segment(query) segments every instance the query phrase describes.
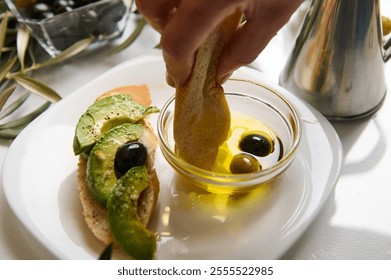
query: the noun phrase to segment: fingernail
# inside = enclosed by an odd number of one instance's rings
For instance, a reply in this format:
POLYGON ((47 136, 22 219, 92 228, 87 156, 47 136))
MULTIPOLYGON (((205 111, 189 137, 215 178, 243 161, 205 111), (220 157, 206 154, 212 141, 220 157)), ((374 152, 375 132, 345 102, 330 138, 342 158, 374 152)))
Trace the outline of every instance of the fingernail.
POLYGON ((220 77, 219 83, 222 84, 223 84, 231 77, 232 73, 229 73, 225 75, 221 78, 220 77))
POLYGON ((170 55, 163 51, 164 61, 165 59, 167 73, 170 78, 169 82, 176 87, 182 86, 186 81, 190 75, 191 70, 191 66, 192 64, 187 61, 179 61, 179 60, 172 57, 170 55))

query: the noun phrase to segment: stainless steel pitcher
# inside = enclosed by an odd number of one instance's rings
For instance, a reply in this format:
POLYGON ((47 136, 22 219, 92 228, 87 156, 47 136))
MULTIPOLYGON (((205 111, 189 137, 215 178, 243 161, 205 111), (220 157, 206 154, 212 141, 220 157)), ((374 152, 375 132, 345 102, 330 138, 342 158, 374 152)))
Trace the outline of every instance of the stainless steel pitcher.
POLYGON ((391 43, 391 40, 383 45, 383 40, 379 0, 313 0, 310 6, 297 37, 294 47, 280 76, 280 84, 312 105, 329 119, 336 120, 355 119, 369 115, 377 111, 381 106, 386 95, 387 87, 385 77, 384 62, 388 60, 391 55, 386 51, 391 43))

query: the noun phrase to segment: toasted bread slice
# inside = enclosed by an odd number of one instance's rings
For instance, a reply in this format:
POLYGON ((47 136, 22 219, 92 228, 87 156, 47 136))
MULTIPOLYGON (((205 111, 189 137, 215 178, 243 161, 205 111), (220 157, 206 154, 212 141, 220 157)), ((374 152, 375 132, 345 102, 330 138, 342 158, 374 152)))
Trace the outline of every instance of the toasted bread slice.
MULTIPOLYGON (((82 205, 84 218, 89 228, 97 238, 106 244, 112 243, 113 239, 110 228, 107 209, 98 203, 92 196, 89 191, 86 181, 86 175, 87 161, 85 157, 80 155, 78 165, 78 185, 79 197, 82 205)), ((157 201, 160 188, 158 178, 154 166, 155 151, 157 147, 158 140, 149 122, 144 118, 142 135, 139 140, 147 149, 148 153, 146 166, 147 165, 150 186, 141 193, 138 203, 138 215, 142 223, 146 226, 148 223, 155 208, 157 201)), ((148 106, 152 103, 148 87, 145 85, 138 86, 133 85, 114 89, 98 97, 99 99, 116 94, 128 94, 132 96, 133 100, 144 106, 148 106)))
POLYGON ((213 32, 208 37, 198 50, 196 55, 195 62, 190 78, 185 85, 176 89, 175 104, 174 127, 174 137, 178 154, 189 163, 203 169, 209 170, 213 168, 219 148, 227 138, 230 130, 230 112, 222 86, 216 80, 216 73, 218 64, 223 48, 237 28, 242 17, 241 13, 238 11, 229 17, 213 32))

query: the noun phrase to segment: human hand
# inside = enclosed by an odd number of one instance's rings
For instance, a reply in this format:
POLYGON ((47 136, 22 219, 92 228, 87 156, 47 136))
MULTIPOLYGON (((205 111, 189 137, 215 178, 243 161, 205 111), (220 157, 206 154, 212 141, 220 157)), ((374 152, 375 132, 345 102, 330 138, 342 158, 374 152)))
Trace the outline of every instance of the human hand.
POLYGON ((136 0, 136 4, 139 11, 155 29, 161 33, 161 45, 167 69, 167 82, 172 86, 182 86, 189 77, 192 70, 195 54, 198 48, 207 37, 221 22, 238 9, 245 14, 246 20, 239 28, 225 47, 221 56, 217 71, 217 82, 222 83, 226 81, 234 70, 255 60, 260 53, 276 33, 287 21, 303 0, 136 0))

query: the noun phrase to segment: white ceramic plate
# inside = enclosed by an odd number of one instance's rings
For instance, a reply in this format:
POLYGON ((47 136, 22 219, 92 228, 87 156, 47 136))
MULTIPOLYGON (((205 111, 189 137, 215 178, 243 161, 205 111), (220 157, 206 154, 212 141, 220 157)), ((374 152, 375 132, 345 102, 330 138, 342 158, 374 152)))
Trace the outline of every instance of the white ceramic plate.
MULTIPOLYGON (((158 149, 156 157, 156 166, 161 185, 159 201, 151 226, 160 236, 156 255, 157 259, 277 259, 291 246, 310 224, 334 188, 340 173, 342 158, 341 145, 333 128, 321 115, 288 92, 268 81, 257 71, 242 67, 234 76, 261 82, 281 92, 296 108, 303 122, 303 135, 297 156, 291 166, 276 182, 250 195, 232 200, 227 205, 225 196, 206 194, 194 188, 183 188, 183 181, 166 162, 158 149)), ((118 86, 130 84, 149 84, 154 105, 161 107, 174 91, 165 84, 165 65, 159 56, 145 56, 122 63, 55 105, 24 130, 11 146, 4 164, 3 175, 4 192, 11 207, 27 230, 58 259, 96 259, 104 246, 93 237, 84 222, 77 192, 76 181, 77 157, 73 156, 72 143, 75 126, 80 116, 99 94, 118 86)), ((152 122, 156 126, 157 115, 153 115, 152 122)))

